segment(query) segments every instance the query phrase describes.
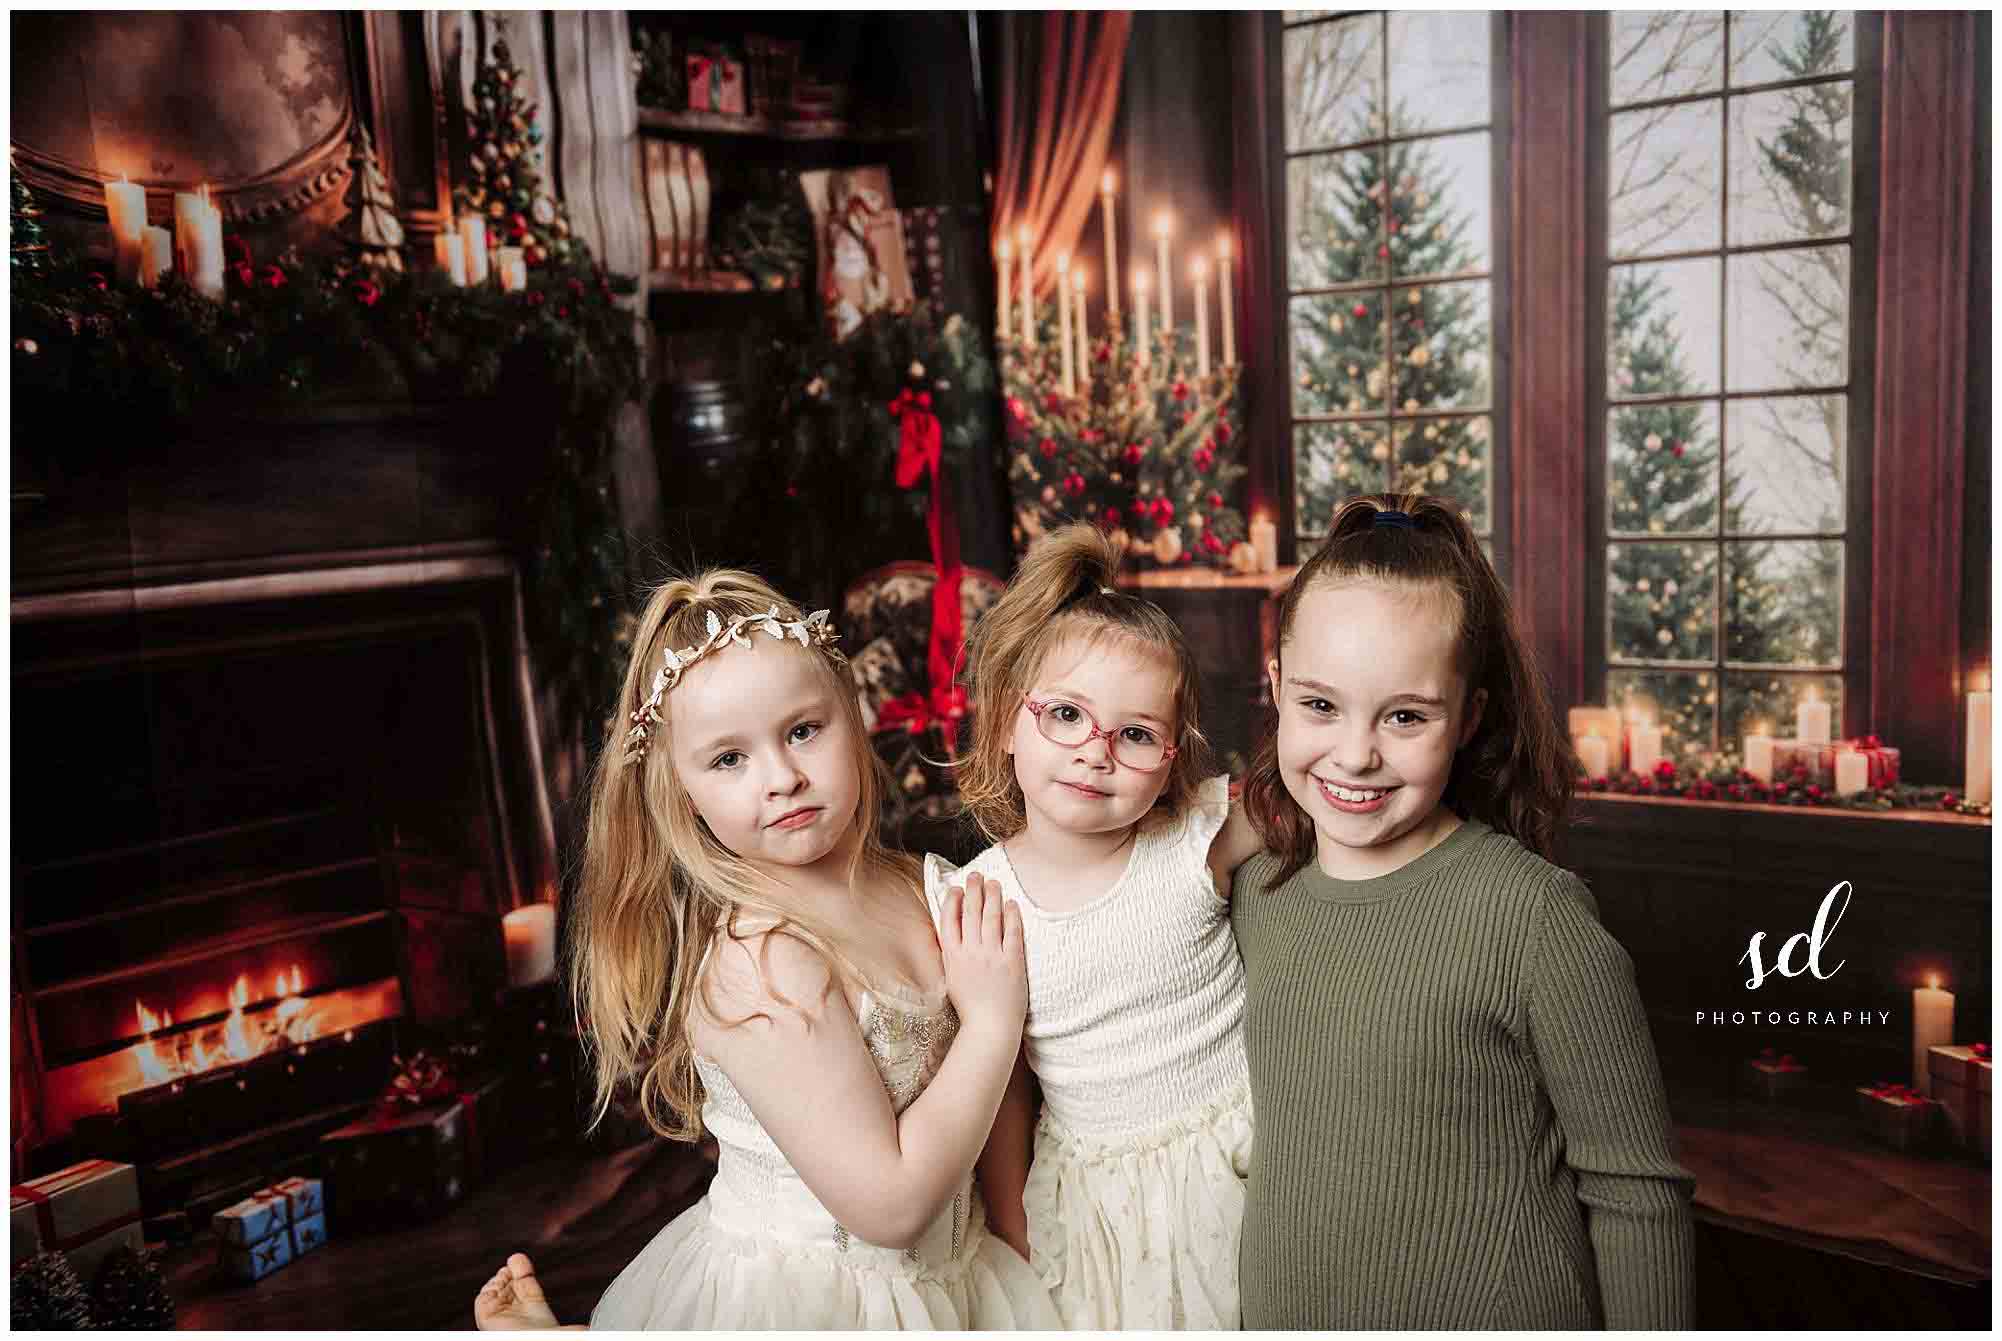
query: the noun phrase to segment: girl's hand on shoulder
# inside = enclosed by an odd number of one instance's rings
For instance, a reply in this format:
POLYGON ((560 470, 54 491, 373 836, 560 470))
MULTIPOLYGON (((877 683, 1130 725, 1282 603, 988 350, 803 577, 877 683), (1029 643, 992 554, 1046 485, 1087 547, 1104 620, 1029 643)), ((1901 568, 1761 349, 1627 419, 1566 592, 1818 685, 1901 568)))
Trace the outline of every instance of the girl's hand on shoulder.
POLYGON ((1233 795, 1226 821, 1213 840, 1208 856, 1208 862, 1218 897, 1228 900, 1236 868, 1263 850, 1264 842, 1250 821, 1241 796, 1233 795))
POLYGON ((938 932, 948 995, 961 1018, 962 1027, 991 1026, 1018 1034, 1027 1013, 1027 981, 1020 909, 1002 895, 1000 886, 971 873, 963 886, 954 885, 941 903, 938 932))

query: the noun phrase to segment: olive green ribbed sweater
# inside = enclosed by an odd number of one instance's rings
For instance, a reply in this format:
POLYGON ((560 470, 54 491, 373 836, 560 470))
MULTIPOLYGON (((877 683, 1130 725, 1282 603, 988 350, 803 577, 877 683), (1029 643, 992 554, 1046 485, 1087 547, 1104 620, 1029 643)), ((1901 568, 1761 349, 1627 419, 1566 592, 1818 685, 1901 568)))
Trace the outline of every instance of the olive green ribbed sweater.
POLYGON ((1478 822, 1468 822, 1401 870, 1369 881, 1336 881, 1311 864, 1276 891, 1264 890, 1280 863, 1268 853, 1239 868, 1231 912, 1247 975, 1246 1036, 1256 1133, 1239 1261, 1245 1328, 1678 1328, 1693 1324, 1691 1176, 1676 1163, 1662 1081, 1628 956, 1600 923, 1584 882, 1478 822))

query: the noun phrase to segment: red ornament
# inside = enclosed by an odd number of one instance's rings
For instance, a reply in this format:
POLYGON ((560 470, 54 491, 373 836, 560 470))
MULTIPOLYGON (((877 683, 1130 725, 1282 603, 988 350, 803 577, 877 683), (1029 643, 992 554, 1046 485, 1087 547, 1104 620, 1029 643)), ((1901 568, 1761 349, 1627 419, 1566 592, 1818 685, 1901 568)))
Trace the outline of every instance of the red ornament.
POLYGON ((1184 380, 1178 379, 1173 385, 1171 393, 1174 400, 1179 403, 1187 399, 1190 390, 1184 380))
POLYGON ((1046 437, 1039 442, 1039 450, 1044 459, 1053 459, 1056 454, 1056 445, 1053 439, 1046 437))
POLYGON ((1120 520, 1121 514, 1117 507, 1106 507, 1104 514, 1104 524, 1108 527, 1117 526, 1120 520))
POLYGON ((1193 464, 1199 473, 1207 473, 1213 466, 1215 461, 1214 453, 1206 448, 1199 448, 1193 455, 1193 464))
POLYGON ((1223 504, 1223 499, 1220 493, 1212 492, 1209 496, 1209 505, 1213 508, 1220 508, 1223 504))
POLYGON ((1215 440, 1220 443, 1227 443, 1231 441, 1233 435, 1233 431, 1228 421, 1219 421, 1215 430, 1215 440))
POLYGON ((532 307, 538 307, 542 306, 545 300, 544 295, 540 290, 530 290, 527 294, 528 305, 532 307))
POLYGON ((1671 448, 1672 455, 1679 459, 1685 455, 1685 448, 1683 444, 1679 442, 1674 444, 1671 448))
POLYGON ((253 286, 255 282, 255 273, 253 265, 247 261, 234 263, 231 268, 239 284, 245 287, 253 286))
POLYGON ((1140 465, 1145 457, 1144 448, 1138 444, 1131 444, 1124 449, 1122 456, 1123 461, 1130 467, 1136 467, 1140 465))
POLYGON ((381 298, 381 290, 371 279, 364 277, 357 277, 353 285, 353 297, 367 307, 372 308, 381 298))
POLYGON ((1081 475, 1074 472, 1067 476, 1063 483, 1064 492, 1073 496, 1082 496, 1086 488, 1086 483, 1081 475))
POLYGON ((1361 319, 1367 316, 1367 309, 1364 303, 1358 302, 1352 307, 1352 316, 1357 319, 1361 319))
POLYGON ((1380 259, 1387 259, 1389 256, 1389 249, 1387 245, 1380 245, 1378 249, 1378 255, 1380 259))

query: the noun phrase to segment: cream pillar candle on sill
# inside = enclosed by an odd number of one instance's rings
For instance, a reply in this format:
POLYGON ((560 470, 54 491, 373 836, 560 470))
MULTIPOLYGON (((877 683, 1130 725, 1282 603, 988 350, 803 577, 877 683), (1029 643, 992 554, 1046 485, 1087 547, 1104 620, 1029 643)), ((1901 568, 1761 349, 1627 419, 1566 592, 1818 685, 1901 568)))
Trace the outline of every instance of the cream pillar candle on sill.
POLYGON ((1930 1096, 1929 1051, 1933 1046, 1950 1046, 1952 1041, 1955 998, 1953 994, 1940 989, 1938 975, 1929 977, 1927 986, 1914 990, 1913 997, 1912 1040, 1914 1088, 1930 1096))
POLYGON ((1771 783, 1773 775, 1774 738, 1764 732, 1764 728, 1761 724, 1754 727, 1752 733, 1745 736, 1743 741, 1744 771, 1762 782, 1771 783))
POLYGON ((147 222, 145 192, 142 185, 131 183, 122 175, 118 182, 105 184, 104 193, 113 241, 115 277, 122 283, 140 282, 142 266, 141 254, 147 222))
POLYGON ((492 255, 492 261, 503 292, 519 292, 526 287, 526 267, 523 249, 516 247, 503 247, 495 250, 492 255))
POLYGON ((198 292, 213 300, 220 300, 224 295, 222 237, 220 211, 210 200, 207 186, 196 192, 176 193, 174 200, 174 265, 198 292))
POLYGON ((1831 741, 1831 705, 1820 700, 1814 688, 1809 686, 1804 697, 1797 706, 1796 738, 1806 743, 1825 744, 1831 741))
POLYGON ((455 287, 464 287, 468 281, 463 238, 454 231, 442 231, 434 239, 437 267, 447 274, 455 287))
POLYGON ((1662 729, 1650 719, 1638 719, 1630 725, 1629 730, 1631 765, 1632 771, 1643 776, 1650 775, 1660 760, 1662 753, 1662 729))
POLYGON ((1834 790, 1838 796, 1849 796, 1867 789, 1869 776, 1868 759, 1863 753, 1852 750, 1841 750, 1835 755, 1834 790))
POLYGON ((555 973, 555 907, 548 903, 537 903, 515 909, 502 917, 509 987, 522 987, 549 980, 555 973))
POLYGON ((1991 802, 1992 779, 1991 692, 1983 689, 1968 694, 1968 716, 1964 796, 1967 801, 1986 804, 1991 802))
POLYGON ((143 230, 140 258, 139 283, 147 289, 156 288, 173 267, 172 234, 165 228, 149 226, 143 230))
POLYGON ((1577 740, 1577 750, 1582 768, 1588 778, 1601 778, 1609 776, 1609 743, 1594 731, 1577 740))
POLYGON ((1268 517, 1258 517, 1253 519, 1248 528, 1250 541, 1258 560, 1260 573, 1270 573, 1277 570, 1277 537, 1276 524, 1268 517))
POLYGON ((462 252, 467 284, 476 286, 486 282, 490 272, 487 226, 485 218, 478 215, 470 215, 459 220, 458 230, 462 240, 462 252))

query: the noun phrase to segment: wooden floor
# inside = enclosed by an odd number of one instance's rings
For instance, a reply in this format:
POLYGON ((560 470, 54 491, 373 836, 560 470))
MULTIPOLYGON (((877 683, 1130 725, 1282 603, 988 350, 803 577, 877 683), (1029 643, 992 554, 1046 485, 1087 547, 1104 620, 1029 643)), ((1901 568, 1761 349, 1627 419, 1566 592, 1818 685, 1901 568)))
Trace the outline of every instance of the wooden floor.
POLYGON ((583 1322, 610 1281, 667 1222, 701 1196, 713 1167, 689 1146, 656 1140, 611 1154, 580 1149, 551 1155, 488 1180, 442 1217, 407 1229, 343 1236, 334 1226, 330 1243, 253 1285, 239 1285, 218 1279, 213 1242, 202 1238, 172 1254, 166 1266, 181 1328, 214 1330, 381 1329, 464 1330, 472 1328, 471 1303, 479 1288, 513 1250, 530 1254, 560 1319, 583 1322))

